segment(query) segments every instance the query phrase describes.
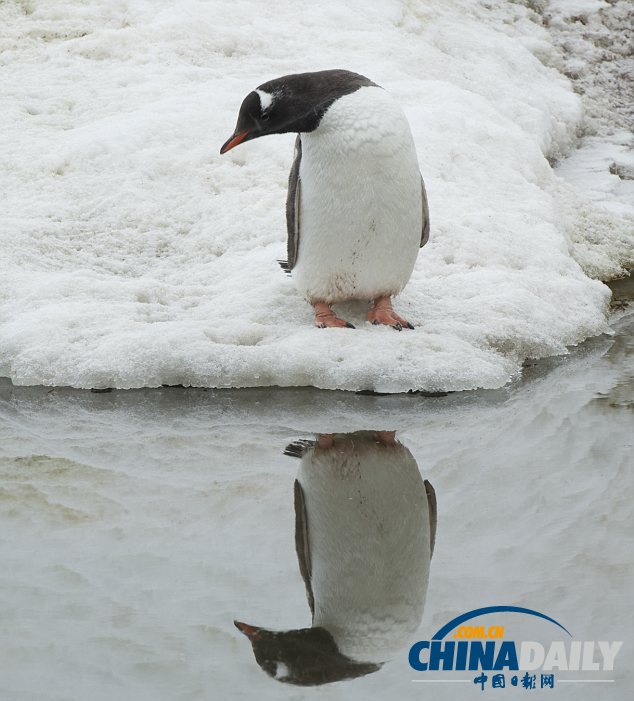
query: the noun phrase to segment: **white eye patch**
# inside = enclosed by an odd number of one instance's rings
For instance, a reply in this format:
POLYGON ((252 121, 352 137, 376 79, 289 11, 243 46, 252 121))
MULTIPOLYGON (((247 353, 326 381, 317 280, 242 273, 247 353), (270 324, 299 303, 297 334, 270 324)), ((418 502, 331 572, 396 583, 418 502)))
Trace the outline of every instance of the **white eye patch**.
POLYGON ((276 664, 276 668, 274 676, 275 679, 281 679, 289 676, 289 670, 287 666, 283 662, 279 662, 276 664))
POLYGON ((261 105, 261 111, 264 112, 270 107, 273 102, 275 95, 264 91, 259 89, 255 90, 258 95, 260 99, 261 105))

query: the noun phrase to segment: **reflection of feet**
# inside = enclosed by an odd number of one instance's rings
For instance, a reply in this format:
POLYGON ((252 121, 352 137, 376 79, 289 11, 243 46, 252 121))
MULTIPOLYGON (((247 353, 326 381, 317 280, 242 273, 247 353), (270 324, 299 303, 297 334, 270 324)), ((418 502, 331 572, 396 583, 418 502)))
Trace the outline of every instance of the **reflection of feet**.
POLYGON ((412 324, 395 313, 392 307, 390 296, 378 298, 374 301, 368 315, 368 320, 375 325, 381 324, 390 326, 400 332, 403 328, 414 329, 412 324))
POLYGON ((314 303, 315 313, 315 325, 319 328, 356 328, 351 324, 336 316, 328 304, 321 302, 314 303))
POLYGON ((335 438, 334 434, 319 434, 317 442, 318 447, 323 448, 330 448, 334 446, 334 442, 335 438))
POLYGON ((376 441, 385 445, 394 445, 396 441, 396 431, 380 431, 373 434, 376 441))

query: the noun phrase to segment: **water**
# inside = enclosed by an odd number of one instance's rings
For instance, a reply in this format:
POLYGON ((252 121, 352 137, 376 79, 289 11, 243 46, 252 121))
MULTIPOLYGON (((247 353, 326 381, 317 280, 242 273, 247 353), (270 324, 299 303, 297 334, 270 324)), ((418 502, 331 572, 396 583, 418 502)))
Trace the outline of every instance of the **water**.
MULTIPOLYGON (((369 396, 306 389, 213 391, 173 388, 103 393, 0 384, 0 553, 0 688, 6 701, 252 699, 416 699, 431 692, 434 699, 453 699, 480 692, 471 684, 417 684, 406 660, 409 644, 427 638, 455 615, 480 606, 506 604, 530 607, 561 621, 578 640, 624 640, 614 673, 595 673, 594 678, 615 678, 610 684, 559 684, 548 698, 625 699, 632 694, 632 548, 631 507, 634 491, 631 462, 634 395, 633 314, 615 323, 616 336, 593 338, 566 356, 528 365, 514 383, 501 390, 428 397, 417 395, 369 396), (311 627, 310 609, 296 554, 294 484, 303 461, 283 454, 289 442, 363 430, 383 433, 372 458, 351 450, 364 485, 365 512, 380 505, 382 493, 401 505, 379 515, 383 535, 361 529, 364 516, 358 504, 316 499, 315 536, 327 545, 314 559, 322 574, 313 598, 340 649, 322 641, 327 669, 341 663, 341 648, 377 667, 352 680, 307 688, 272 679, 257 663, 248 639, 234 625, 234 620, 280 632, 311 627), (410 604, 398 614, 386 593, 400 582, 410 604), (392 538, 411 549, 399 558, 380 546, 392 538), (390 431, 395 431, 405 463, 390 456, 390 431), (434 489, 438 514, 422 497, 424 479, 434 489), (434 556, 429 561, 432 520, 435 532, 434 556), (342 640, 353 629, 358 635, 354 642, 342 640), (393 470, 394 479, 384 482, 384 470, 393 470)), ((313 469, 317 486, 304 485, 310 499, 337 474, 331 463, 330 478, 313 469)), ((277 664, 278 677, 289 670, 277 664)))

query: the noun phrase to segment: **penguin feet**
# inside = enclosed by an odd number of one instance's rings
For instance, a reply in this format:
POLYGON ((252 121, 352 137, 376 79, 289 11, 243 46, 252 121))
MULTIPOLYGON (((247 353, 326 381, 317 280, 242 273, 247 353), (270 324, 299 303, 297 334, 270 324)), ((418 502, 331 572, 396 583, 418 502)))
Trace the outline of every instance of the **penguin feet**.
POLYGON ((372 306, 368 314, 368 319, 372 324, 377 325, 382 324, 390 326, 400 332, 403 328, 414 329, 413 325, 395 313, 392 307, 390 296, 376 298, 373 302, 372 306))
POLYGON ((335 441, 335 434, 319 434, 317 441, 317 447, 324 449, 328 449, 334 447, 335 441))
POLYGON ((314 304, 315 312, 315 325, 319 328, 355 328, 353 325, 346 321, 337 317, 329 305, 322 302, 318 302, 314 304))
POLYGON ((379 431, 374 433, 374 437, 375 441, 383 445, 388 446, 394 446, 396 443, 396 431, 379 431))

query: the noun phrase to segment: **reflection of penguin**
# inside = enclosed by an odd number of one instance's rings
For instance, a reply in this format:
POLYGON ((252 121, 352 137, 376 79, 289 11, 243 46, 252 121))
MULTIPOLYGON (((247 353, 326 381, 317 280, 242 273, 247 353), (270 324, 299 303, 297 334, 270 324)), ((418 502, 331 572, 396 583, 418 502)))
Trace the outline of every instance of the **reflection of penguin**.
POLYGON ((288 446, 285 453, 302 459, 295 486, 296 550, 312 616, 312 628, 282 632, 275 632, 238 622, 236 626, 250 639, 259 665, 271 676, 288 683, 312 685, 357 677, 376 671, 410 641, 419 626, 422 615, 435 536, 436 516, 435 494, 429 482, 422 480, 416 462, 408 449, 395 440, 394 432, 359 432, 351 434, 320 435, 317 441, 299 441, 288 446))

